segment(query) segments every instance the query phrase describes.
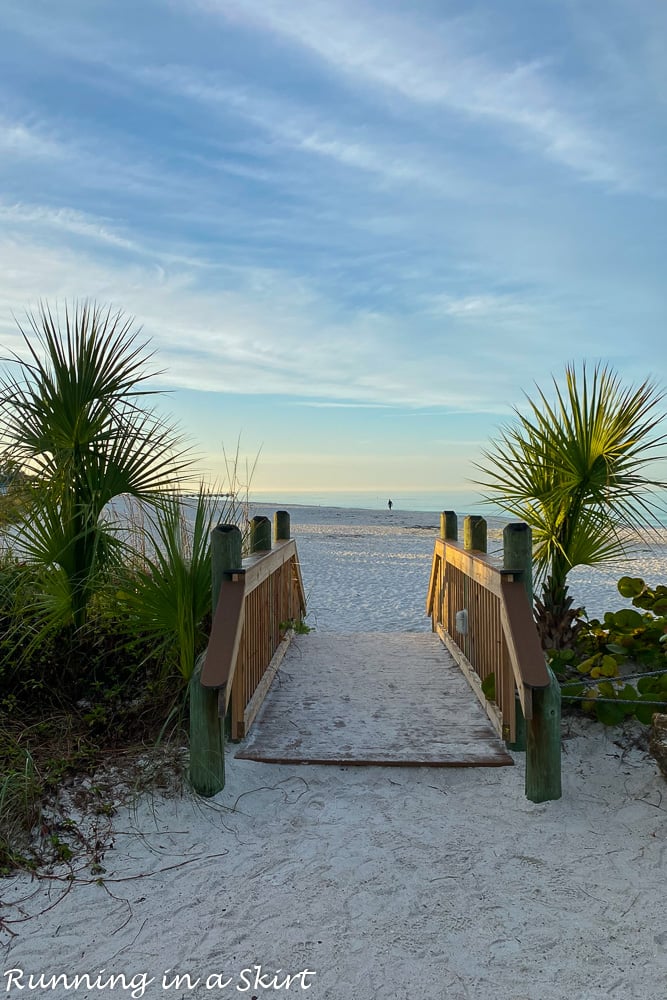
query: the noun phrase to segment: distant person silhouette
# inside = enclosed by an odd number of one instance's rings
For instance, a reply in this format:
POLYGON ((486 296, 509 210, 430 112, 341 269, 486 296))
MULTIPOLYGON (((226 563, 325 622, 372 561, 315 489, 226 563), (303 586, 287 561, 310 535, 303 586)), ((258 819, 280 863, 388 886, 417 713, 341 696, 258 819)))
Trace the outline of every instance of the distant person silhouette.
POLYGON ((388 508, 391 512, 393 505, 393 503, 391 499, 389 499, 388 502, 388 508))

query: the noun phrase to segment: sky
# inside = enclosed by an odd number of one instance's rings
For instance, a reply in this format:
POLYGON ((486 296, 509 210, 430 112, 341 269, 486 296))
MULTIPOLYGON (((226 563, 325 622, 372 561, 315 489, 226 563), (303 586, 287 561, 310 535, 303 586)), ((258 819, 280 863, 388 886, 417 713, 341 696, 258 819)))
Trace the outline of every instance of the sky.
POLYGON ((192 440, 208 477, 224 473, 223 450, 248 456, 257 490, 463 490, 476 475, 473 463, 536 385, 547 389, 568 363, 606 361, 631 385, 652 377, 664 385, 667 222, 667 4, 661 0, 86 0, 2 0, 0 10, 0 343, 3 352, 22 349, 17 325, 44 300, 53 308, 86 298, 132 315, 155 352, 156 384, 171 391, 162 404, 192 440))

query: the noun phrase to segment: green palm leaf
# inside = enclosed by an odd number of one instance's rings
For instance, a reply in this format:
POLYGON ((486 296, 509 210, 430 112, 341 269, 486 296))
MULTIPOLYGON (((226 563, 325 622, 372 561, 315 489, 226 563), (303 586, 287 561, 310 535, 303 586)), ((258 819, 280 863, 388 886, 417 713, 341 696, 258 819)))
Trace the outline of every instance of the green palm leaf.
POLYGON ((535 564, 539 573, 561 597, 566 591, 567 574, 576 565, 597 565, 627 556, 629 535, 639 529, 648 532, 656 526, 659 506, 654 493, 667 485, 649 472, 654 461, 665 456, 664 413, 659 409, 664 395, 649 379, 637 387, 624 388, 618 375, 607 367, 598 365, 591 375, 584 364, 579 375, 573 365, 566 368, 564 388, 554 380, 555 397, 551 402, 539 387, 535 399, 527 398, 526 413, 515 409, 516 423, 501 430, 498 440, 484 453, 484 463, 478 466, 484 478, 477 483, 485 489, 485 498, 529 524, 533 531, 535 564))
POLYGON ((192 460, 176 429, 145 404, 145 397, 156 394, 145 386, 154 373, 146 369, 151 356, 123 315, 85 303, 66 309, 63 328, 45 305, 29 321, 29 330, 22 329, 28 360, 14 354, 5 359, 6 370, 0 377, 0 405, 3 463, 30 474, 34 492, 22 529, 21 544, 32 560, 51 570, 65 622, 69 616, 78 626, 85 621, 87 606, 95 589, 117 565, 121 548, 112 524, 102 516, 112 499, 127 494, 147 503, 160 503, 162 494, 187 481, 192 460), (69 593, 69 612, 65 610, 64 594, 69 593), (61 587, 61 574, 65 574, 67 588, 61 587))
POLYGON ((133 621, 136 631, 150 635, 157 648, 174 662, 185 680, 189 679, 194 669, 196 657, 206 645, 211 607, 211 576, 210 533, 219 517, 227 515, 218 498, 201 487, 186 517, 183 498, 177 494, 167 494, 159 507, 148 513, 148 527, 149 553, 142 568, 136 569, 127 578, 121 593, 127 615, 133 621))

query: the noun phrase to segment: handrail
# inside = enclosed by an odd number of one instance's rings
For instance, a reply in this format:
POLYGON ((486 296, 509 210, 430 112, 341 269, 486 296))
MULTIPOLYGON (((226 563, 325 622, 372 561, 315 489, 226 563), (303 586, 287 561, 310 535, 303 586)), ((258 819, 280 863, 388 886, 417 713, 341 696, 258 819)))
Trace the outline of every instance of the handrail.
POLYGON ((516 734, 516 725, 513 692, 516 688, 525 719, 532 719, 532 691, 549 687, 550 679, 524 585, 520 580, 520 570, 499 569, 490 555, 477 551, 464 549, 458 541, 436 538, 425 611, 432 618, 433 630, 439 633, 457 659, 501 734, 513 742, 516 734), (497 709, 489 704, 481 686, 493 672, 495 679, 497 709), (465 637, 456 632, 456 612, 462 610, 468 613, 468 632, 465 637))
POLYGON ((220 689, 226 691, 226 709, 233 680, 245 615, 246 577, 245 570, 226 575, 214 615, 208 645, 200 679, 200 683, 205 687, 220 689))
POLYGON ((458 545, 458 521, 455 511, 442 511, 440 537, 435 541, 426 605, 432 624, 467 678, 501 737, 507 740, 512 750, 526 750, 525 792, 530 801, 541 802, 561 798, 560 688, 546 661, 539 639, 531 607, 533 555, 531 530, 527 524, 520 522, 507 524, 503 530, 503 569, 487 553, 487 523, 481 516, 467 516, 464 522, 464 547, 458 545), (519 726, 521 715, 517 703, 517 697, 527 724, 519 726))
POLYGON ((305 614, 306 604, 295 540, 277 540, 272 549, 243 557, 241 569, 224 573, 200 680, 203 687, 219 689, 221 713, 226 711, 232 704, 231 733, 233 739, 240 739, 246 734, 268 688, 267 675, 272 678, 277 668, 276 657, 282 659, 287 645, 284 624, 305 614))
POLYGON ((239 739, 247 732, 271 684, 290 639, 287 623, 304 616, 306 601, 295 542, 290 539, 290 520, 288 511, 276 511, 274 517, 274 545, 268 517, 256 516, 250 521, 249 539, 250 555, 242 559, 243 536, 237 524, 217 524, 211 532, 211 588, 214 611, 208 647, 198 659, 188 685, 190 720, 190 778, 193 787, 199 794, 209 797, 220 791, 225 785, 225 724, 220 717, 229 714, 232 739, 239 739))
MULTIPOLYGON (((296 544, 294 539, 276 541, 271 549, 261 552, 251 554, 243 558, 242 564, 246 577, 246 592, 250 593, 276 571, 276 569, 290 559, 296 558, 296 544)), ((305 598, 299 572, 299 584, 304 612, 305 610, 305 598)))

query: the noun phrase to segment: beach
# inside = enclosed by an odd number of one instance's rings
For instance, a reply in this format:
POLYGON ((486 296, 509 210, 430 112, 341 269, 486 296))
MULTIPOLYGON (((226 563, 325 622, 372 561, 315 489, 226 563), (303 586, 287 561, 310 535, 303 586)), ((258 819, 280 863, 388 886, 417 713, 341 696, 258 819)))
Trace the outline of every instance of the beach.
MULTIPOLYGON (((525 755, 514 754, 515 767, 463 769, 269 765, 234 759, 235 746, 228 747, 226 788, 210 801, 191 796, 141 796, 100 822, 104 872, 93 871, 85 856, 39 880, 25 873, 0 882, 4 902, 0 994, 12 997, 123 997, 174 998, 303 996, 316 1000, 595 1000, 610 997, 662 1000, 667 985, 667 925, 664 912, 664 882, 667 869, 667 785, 644 749, 637 725, 608 730, 584 718, 563 721, 563 798, 536 805, 523 796, 525 755), (64 975, 53 990, 47 986, 53 975, 64 975)), ((424 607, 438 513, 295 506, 289 508, 309 604, 308 623, 321 632, 429 630, 424 607)), ((665 540, 626 566, 576 573, 572 590, 591 615, 627 605, 615 592, 615 581, 626 572, 655 584, 667 580, 665 540)), ((489 551, 499 551, 503 522, 489 518, 489 551)), ((269 503, 252 512, 272 514, 269 503)))
MULTIPOLYGON (((430 629, 430 621, 425 615, 425 601, 433 551, 433 541, 440 528, 440 512, 312 506, 304 505, 285 505, 291 516, 292 534, 296 538, 309 602, 308 622, 321 631, 371 630, 417 631, 430 629)), ((660 529, 650 545, 637 539, 630 559, 618 564, 596 567, 577 567, 570 574, 570 589, 576 606, 584 607, 589 617, 602 617, 605 612, 632 606, 617 590, 617 583, 622 575, 642 576, 651 587, 667 580, 667 529, 660 529)), ((502 560, 502 531, 508 519, 496 516, 487 516, 488 553, 495 559, 502 560)), ((269 502, 252 506, 252 512, 270 516, 277 507, 269 502)), ((463 536, 464 513, 458 516, 460 540, 463 536)))

